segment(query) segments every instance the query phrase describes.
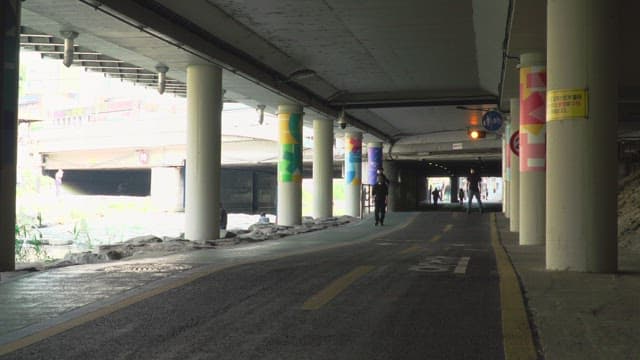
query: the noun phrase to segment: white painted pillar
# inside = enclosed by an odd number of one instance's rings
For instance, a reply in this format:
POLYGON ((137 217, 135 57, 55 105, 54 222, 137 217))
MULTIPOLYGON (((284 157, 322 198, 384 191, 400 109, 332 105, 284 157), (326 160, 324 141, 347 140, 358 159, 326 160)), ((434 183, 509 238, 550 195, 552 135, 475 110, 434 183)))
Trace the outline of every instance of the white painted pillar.
POLYGON ((333 121, 325 119, 316 119, 313 121, 314 137, 313 162, 313 190, 314 218, 321 218, 331 217, 333 212, 333 145, 334 141, 333 134, 333 121))
POLYGON ((345 148, 344 152, 345 170, 345 211, 348 216, 360 217, 360 200, 362 176, 362 132, 345 132, 345 148))
POLYGON ((511 162, 512 152, 510 149, 510 143, 511 126, 510 121, 507 121, 503 138, 504 142, 504 155, 503 159, 504 165, 504 189, 505 195, 503 199, 505 206, 505 216, 508 220, 511 216, 511 197, 510 193, 511 181, 511 162))
POLYGON ((280 105, 278 108, 279 130, 280 147, 278 167, 278 181, 277 224, 289 226, 302 224, 302 180, 303 172, 302 163, 303 137, 302 133, 303 109, 301 105, 280 105))
POLYGON ((2 33, 0 40, 0 46, 3 50, 0 60, 0 110, 0 214, 0 271, 15 271, 16 180, 17 158, 17 130, 19 62, 20 7, 21 1, 17 0, 7 0, 0 2, 0 29, 2 33))
POLYGON ((520 207, 519 202, 520 182, 519 159, 519 155, 511 149, 511 145, 512 139, 517 139, 519 132, 519 98, 512 98, 510 101, 510 125, 511 135, 509 136, 511 156, 510 179, 510 232, 519 232, 519 213, 520 207))
POLYGON ((617 102, 618 96, 618 2, 595 0, 548 0, 547 5, 547 69, 548 73, 547 100, 547 163, 546 268, 550 270, 569 270, 589 272, 615 272, 617 268, 617 173, 616 135, 618 114, 617 102))
POLYGON ((506 160, 507 150, 506 145, 507 147, 507 142, 503 136, 502 141, 502 155, 501 160, 502 172, 501 177, 502 175, 502 212, 506 217, 508 212, 507 191, 507 184, 508 186, 507 179, 506 168, 507 164, 506 160))
POLYGON ((546 143, 545 109, 546 81, 545 56, 540 53, 527 53, 520 56, 520 162, 520 209, 519 216, 520 222, 519 245, 541 245, 545 243, 545 206, 546 143))
POLYGON ((150 195, 152 203, 157 210, 166 211, 176 211, 182 208, 182 200, 183 192, 181 174, 179 167, 153 167, 151 170, 151 184, 150 195))
POLYGON ((187 70, 187 143, 185 205, 185 239, 200 241, 219 238, 220 190, 220 177, 221 133, 222 89, 222 73, 219 67, 212 65, 188 65, 187 70))

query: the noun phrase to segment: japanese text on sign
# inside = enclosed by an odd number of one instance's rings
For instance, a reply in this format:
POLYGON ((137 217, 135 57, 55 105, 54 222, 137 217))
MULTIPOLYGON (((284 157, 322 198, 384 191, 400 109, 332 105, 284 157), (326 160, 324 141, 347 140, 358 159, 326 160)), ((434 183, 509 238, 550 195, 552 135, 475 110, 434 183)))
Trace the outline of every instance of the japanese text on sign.
POLYGON ((547 121, 581 118, 588 118, 588 111, 587 107, 588 101, 587 97, 588 93, 586 89, 572 89, 570 90, 549 90, 547 93, 547 117, 546 115, 547 121))

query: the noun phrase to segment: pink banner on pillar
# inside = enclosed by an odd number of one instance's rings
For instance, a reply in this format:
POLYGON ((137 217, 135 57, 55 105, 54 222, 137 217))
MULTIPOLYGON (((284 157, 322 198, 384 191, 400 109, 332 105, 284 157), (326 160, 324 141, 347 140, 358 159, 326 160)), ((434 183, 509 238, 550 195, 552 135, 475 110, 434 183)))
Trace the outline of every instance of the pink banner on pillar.
POLYGON ((520 161, 519 165, 521 172, 545 172, 546 166, 546 66, 530 66, 520 68, 520 161))

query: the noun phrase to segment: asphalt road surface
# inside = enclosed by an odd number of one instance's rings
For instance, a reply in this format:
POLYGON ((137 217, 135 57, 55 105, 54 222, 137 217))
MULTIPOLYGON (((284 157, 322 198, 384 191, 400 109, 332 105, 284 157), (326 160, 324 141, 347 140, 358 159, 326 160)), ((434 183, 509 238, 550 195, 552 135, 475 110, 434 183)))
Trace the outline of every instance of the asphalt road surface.
POLYGON ((4 356, 0 359, 359 359, 503 359, 498 276, 491 244, 488 215, 431 212, 420 214, 408 225, 393 232, 364 243, 234 267, 205 276, 184 286, 172 289, 4 356))

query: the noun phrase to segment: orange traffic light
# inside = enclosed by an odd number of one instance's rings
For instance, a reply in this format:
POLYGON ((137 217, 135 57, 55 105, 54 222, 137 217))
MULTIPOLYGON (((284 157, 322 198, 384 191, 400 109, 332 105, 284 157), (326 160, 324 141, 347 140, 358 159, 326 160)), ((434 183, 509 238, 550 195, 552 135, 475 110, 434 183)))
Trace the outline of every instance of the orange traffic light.
POLYGON ((474 129, 469 129, 468 132, 469 137, 474 140, 484 138, 486 137, 486 131, 474 129))

